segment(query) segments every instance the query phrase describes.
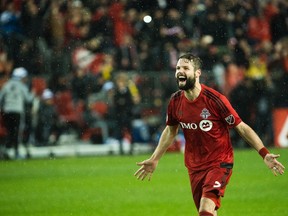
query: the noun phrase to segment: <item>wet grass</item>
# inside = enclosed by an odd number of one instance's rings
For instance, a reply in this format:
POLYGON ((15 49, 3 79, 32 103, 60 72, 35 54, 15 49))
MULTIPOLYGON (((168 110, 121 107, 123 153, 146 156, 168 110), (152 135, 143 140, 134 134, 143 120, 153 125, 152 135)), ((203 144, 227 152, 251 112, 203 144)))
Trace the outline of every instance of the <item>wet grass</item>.
MULTIPOLYGON (((0 162, 0 215, 50 215, 88 215, 105 216, 109 215, 122 216, 136 215, 141 216, 172 216, 198 215, 192 201, 188 177, 181 153, 167 153, 162 159, 151 181, 138 181, 133 175, 137 168, 136 162, 145 159, 150 155, 126 156, 118 156, 67 158, 29 160, 0 162)), ((226 191, 226 195, 222 202, 222 206, 218 213, 219 216, 241 216, 245 215, 258 216, 288 215, 288 172, 282 176, 275 177, 266 167, 255 151, 251 150, 236 150, 234 172, 226 191)), ((288 149, 273 149, 273 152, 281 154, 280 161, 288 167, 288 149)))

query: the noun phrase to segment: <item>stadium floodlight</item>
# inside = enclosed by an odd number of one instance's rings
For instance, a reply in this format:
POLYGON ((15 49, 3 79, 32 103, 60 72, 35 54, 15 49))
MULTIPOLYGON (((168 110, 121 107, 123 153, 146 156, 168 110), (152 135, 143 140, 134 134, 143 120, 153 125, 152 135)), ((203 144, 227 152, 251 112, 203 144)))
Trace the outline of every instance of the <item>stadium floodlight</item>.
POLYGON ((152 17, 149 15, 147 15, 143 17, 143 21, 146 23, 150 23, 152 21, 152 17))

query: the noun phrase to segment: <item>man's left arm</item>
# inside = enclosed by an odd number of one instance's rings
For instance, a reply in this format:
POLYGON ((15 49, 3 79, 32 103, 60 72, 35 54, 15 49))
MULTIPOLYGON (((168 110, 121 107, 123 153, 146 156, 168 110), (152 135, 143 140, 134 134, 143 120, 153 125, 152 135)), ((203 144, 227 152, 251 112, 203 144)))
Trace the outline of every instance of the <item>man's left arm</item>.
POLYGON ((278 154, 276 155, 269 152, 269 151, 264 145, 262 141, 258 135, 256 133, 250 126, 243 122, 240 122, 235 128, 236 130, 243 139, 261 155, 264 161, 268 168, 272 170, 272 171, 275 176, 278 174, 282 175, 284 172, 285 167, 276 159, 281 156, 278 154))

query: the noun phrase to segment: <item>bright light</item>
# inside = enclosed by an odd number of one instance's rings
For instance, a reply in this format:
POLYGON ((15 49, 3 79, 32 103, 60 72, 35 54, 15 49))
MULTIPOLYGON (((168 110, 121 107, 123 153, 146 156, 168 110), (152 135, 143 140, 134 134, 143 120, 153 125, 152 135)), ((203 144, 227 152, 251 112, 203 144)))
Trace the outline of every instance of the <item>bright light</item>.
POLYGON ((152 17, 148 15, 146 15, 145 17, 144 15, 143 21, 146 23, 150 23, 152 21, 152 17))

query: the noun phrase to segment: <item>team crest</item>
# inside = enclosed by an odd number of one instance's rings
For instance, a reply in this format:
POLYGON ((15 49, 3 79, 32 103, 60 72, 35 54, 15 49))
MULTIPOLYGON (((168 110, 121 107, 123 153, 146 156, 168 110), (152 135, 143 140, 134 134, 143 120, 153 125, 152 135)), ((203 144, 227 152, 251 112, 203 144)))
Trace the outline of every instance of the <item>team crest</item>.
POLYGON ((227 117, 225 119, 228 124, 231 125, 235 123, 235 119, 233 115, 232 114, 227 117))
POLYGON ((208 110, 209 109, 204 108, 201 113, 200 115, 203 119, 207 119, 210 115, 211 117, 211 115, 208 110))

